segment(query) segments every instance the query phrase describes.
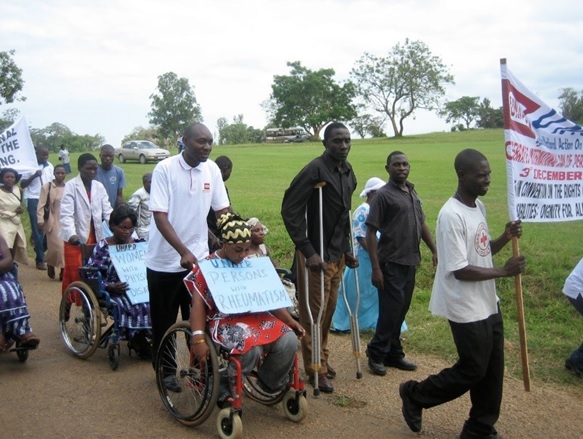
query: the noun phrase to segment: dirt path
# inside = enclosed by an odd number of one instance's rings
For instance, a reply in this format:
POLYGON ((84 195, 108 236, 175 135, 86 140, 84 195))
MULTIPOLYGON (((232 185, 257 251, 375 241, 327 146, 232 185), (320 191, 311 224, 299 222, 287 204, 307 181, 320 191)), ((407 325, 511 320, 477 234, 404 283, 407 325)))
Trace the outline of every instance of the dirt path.
MULTIPOLYGON (((119 368, 116 372, 110 371, 105 350, 99 350, 87 361, 76 359, 68 353, 60 337, 57 317, 60 294, 60 284, 31 267, 21 266, 21 277, 32 317, 31 324, 41 339, 40 349, 31 352, 28 361, 22 365, 13 354, 0 354, 0 438, 108 438, 112 437, 169 438, 217 437, 214 415, 203 425, 194 429, 181 426, 170 417, 163 407, 158 395, 153 371, 149 363, 129 357, 123 349, 119 368)), ((265 407, 247 400, 244 405, 243 425, 245 438, 270 438, 274 437, 404 439, 418 437, 452 439, 457 437, 469 408, 468 396, 448 404, 424 412, 424 433, 417 435, 411 432, 402 419, 397 389, 399 383, 408 379, 420 379, 448 365, 443 360, 412 354, 420 369, 413 373, 393 370, 384 378, 369 374, 364 360, 361 361, 364 376, 360 381, 355 379, 355 365, 348 336, 331 336, 332 363, 339 374, 334 382, 336 393, 313 398, 310 386, 308 396, 309 411, 307 418, 298 425, 285 419, 281 406, 265 407)), ((521 381, 507 377, 501 416, 496 428, 508 439, 583 438, 583 381, 579 387, 564 388, 533 382, 531 393, 524 393, 521 381)))

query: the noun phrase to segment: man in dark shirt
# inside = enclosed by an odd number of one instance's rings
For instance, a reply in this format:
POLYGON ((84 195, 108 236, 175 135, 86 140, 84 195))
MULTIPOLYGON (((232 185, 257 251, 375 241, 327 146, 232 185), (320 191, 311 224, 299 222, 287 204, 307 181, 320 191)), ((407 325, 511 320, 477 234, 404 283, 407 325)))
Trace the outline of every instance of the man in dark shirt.
POLYGON ((351 252, 349 243, 351 198, 357 183, 351 165, 346 161, 351 145, 350 132, 342 123, 331 123, 325 130, 323 143, 325 147, 324 153, 307 164, 294 178, 284 196, 281 213, 287 230, 296 248, 295 262, 297 269, 300 311, 300 323, 306 330, 306 335, 301 339, 304 367, 313 386, 314 374, 318 372, 318 388, 323 392, 330 393, 334 391, 329 379, 335 377, 335 372, 328 363, 327 338, 338 295, 338 289, 345 265, 355 268, 359 264, 351 252), (311 329, 309 309, 315 322, 322 308, 321 331, 321 363, 319 371, 315 371, 311 364, 312 356, 311 329), (326 184, 322 187, 323 231, 323 251, 320 250, 319 190, 314 186, 322 182, 326 184), (321 302, 321 273, 324 277, 324 298, 321 302), (308 278, 308 292, 305 287, 306 271, 308 278), (323 253, 323 261, 319 254, 323 253))
POLYGON ((372 283, 377 287, 379 296, 379 316, 375 333, 367 348, 368 364, 372 373, 383 376, 386 374, 386 366, 393 367, 403 370, 416 370, 416 364, 406 360, 400 340, 401 327, 409 308, 415 283, 416 268, 420 262, 420 240, 424 241, 433 254, 434 268, 437 263, 437 251, 430 232, 425 222, 425 216, 413 184, 407 181, 410 169, 407 156, 398 150, 388 155, 386 169, 389 174, 389 182, 378 190, 370 205, 370 211, 366 221, 368 227, 366 239, 368 245, 372 268, 372 283), (376 231, 380 231, 380 237, 377 244, 376 231))

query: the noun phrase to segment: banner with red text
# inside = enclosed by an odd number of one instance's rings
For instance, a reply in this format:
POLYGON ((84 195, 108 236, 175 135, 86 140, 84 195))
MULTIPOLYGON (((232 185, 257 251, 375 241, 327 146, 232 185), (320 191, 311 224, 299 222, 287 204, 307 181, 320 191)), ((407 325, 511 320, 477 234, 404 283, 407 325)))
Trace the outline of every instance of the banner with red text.
POLYGON ((505 139, 509 212, 511 221, 519 219, 525 222, 550 222, 583 220, 583 129, 578 125, 568 120, 555 110, 548 106, 526 88, 508 69, 505 60, 501 60, 501 69, 505 139))

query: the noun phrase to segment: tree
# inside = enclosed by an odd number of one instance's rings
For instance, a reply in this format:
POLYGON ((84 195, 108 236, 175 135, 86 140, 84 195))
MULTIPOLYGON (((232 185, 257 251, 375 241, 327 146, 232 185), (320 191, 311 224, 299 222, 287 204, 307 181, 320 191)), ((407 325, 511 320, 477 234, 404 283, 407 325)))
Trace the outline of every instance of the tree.
POLYGON ((562 89, 562 93, 559 97, 559 103, 561 111, 563 116, 574 122, 579 124, 583 124, 583 90, 579 96, 574 89, 569 87, 562 89))
POLYGON ((476 126, 483 129, 492 128, 503 128, 504 124, 503 114, 503 110, 502 106, 497 109, 491 107, 491 103, 488 98, 484 98, 482 102, 479 105, 478 114, 478 118, 476 122, 476 126))
POLYGON ((440 115, 446 118, 446 123, 455 123, 461 120, 465 123, 465 126, 469 131, 471 123, 475 121, 479 114, 479 97, 464 96, 456 101, 447 102, 444 109, 440 113, 440 115))
POLYGON ((352 100, 355 94, 353 85, 349 82, 340 85, 333 80, 335 73, 334 69, 322 69, 314 71, 302 66, 300 61, 286 63, 291 69, 290 75, 274 75, 271 98, 264 105, 273 122, 277 125, 285 128, 299 126, 314 136, 314 140, 318 140, 320 131, 324 126, 333 121, 349 121, 357 115, 352 100))
POLYGON ((151 141, 159 146, 167 146, 163 140, 165 139, 161 139, 157 129, 151 126, 146 128, 139 126, 133 129, 131 133, 125 136, 122 140, 122 144, 128 141, 133 140, 147 140, 151 141))
POLYGON ((157 128, 162 139, 170 139, 171 144, 176 142, 178 135, 182 134, 186 127, 192 123, 198 122, 202 122, 201 110, 196 100, 193 87, 190 86, 188 79, 184 78, 179 78, 174 72, 168 72, 158 77, 158 81, 157 92, 150 95, 151 103, 151 110, 148 114, 149 118, 149 122, 157 128))
POLYGON ((403 133, 403 121, 419 109, 433 110, 438 108, 441 100, 445 93, 445 84, 454 84, 453 77, 439 57, 432 55, 426 44, 420 41, 410 41, 406 39, 404 45, 398 44, 393 47, 386 57, 378 57, 366 52, 358 61, 351 72, 351 76, 357 87, 357 92, 375 111, 385 114, 390 120, 395 137, 401 137, 403 133))
POLYGON ((384 123, 384 119, 379 117, 375 117, 369 114, 364 114, 356 117, 351 120, 350 125, 357 133, 362 139, 368 134, 375 138, 382 137, 387 137, 382 128, 384 123))
POLYGON ((12 58, 15 52, 13 49, 7 52, 5 51, 0 52, 0 106, 3 99, 5 103, 11 103, 17 100, 24 101, 25 97, 18 97, 17 95, 23 88, 24 82, 22 78, 22 70, 16 64, 12 58))
POLYGON ((218 145, 233 144, 260 143, 263 139, 264 135, 262 130, 256 129, 251 126, 246 125, 243 120, 243 116, 241 113, 240 115, 233 117, 233 123, 229 124, 226 118, 222 117, 217 120, 217 128, 219 133, 218 145))
POLYGON ((101 135, 97 134, 93 136, 89 135, 79 135, 72 132, 68 127, 63 124, 56 122, 42 129, 34 128, 30 130, 31 137, 34 145, 41 145, 47 147, 50 152, 54 153, 58 152, 60 145, 64 144, 70 152, 81 152, 93 150, 98 148, 106 141, 101 135))
POLYGON ((18 109, 14 108, 10 108, 10 109, 5 110, 0 117, 0 132, 2 132, 12 125, 18 117, 20 113, 18 109))

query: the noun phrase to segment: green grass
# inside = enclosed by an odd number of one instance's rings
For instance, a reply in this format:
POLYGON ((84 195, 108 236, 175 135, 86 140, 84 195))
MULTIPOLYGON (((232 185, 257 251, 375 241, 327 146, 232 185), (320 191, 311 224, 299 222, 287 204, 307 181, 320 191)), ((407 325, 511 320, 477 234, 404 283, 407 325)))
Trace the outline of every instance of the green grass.
MULTIPOLYGON (((580 344, 583 333, 583 319, 570 305, 561 292, 564 280, 581 257, 581 238, 583 234, 583 221, 548 224, 525 223, 519 249, 526 256, 528 265, 522 281, 531 372, 534 380, 568 384, 581 383, 563 370, 564 359, 580 344)), ((429 227, 434 232, 437 214, 442 205, 455 191, 457 182, 453 170, 453 159, 460 150, 470 147, 480 150, 488 157, 492 170, 492 181, 489 192, 483 199, 487 209, 489 226, 493 237, 499 236, 508 218, 503 130, 481 130, 411 136, 400 139, 376 139, 354 140, 349 158, 359 182, 353 198, 353 208, 362 202, 358 196, 368 178, 375 176, 386 179, 385 163, 387 155, 394 150, 400 150, 408 155, 411 165, 410 181, 414 183, 423 203, 429 227)), ((227 184, 234 209, 246 217, 256 216, 269 227, 267 242, 282 266, 290 267, 293 251, 293 246, 283 226, 280 214, 282 195, 294 176, 308 161, 322 153, 322 143, 298 144, 243 145, 214 147, 211 158, 228 155, 234 163, 234 170, 227 184)), ((418 272, 416 293, 407 320, 411 329, 406 334, 406 349, 414 357, 414 352, 435 354, 453 360, 456 356, 448 325, 444 319, 433 317, 427 312, 433 277, 429 253, 423 245, 423 260, 418 272)), ((497 284, 506 326, 508 371, 517 377, 522 376, 513 279, 501 279, 497 284)), ((125 169, 127 184, 124 194, 126 199, 141 186, 141 174, 153 170, 154 164, 115 163, 125 169)), ((512 254, 509 246, 495 256, 495 263, 500 265, 512 254)), ((72 163, 76 163, 78 155, 72 154, 72 163)))

